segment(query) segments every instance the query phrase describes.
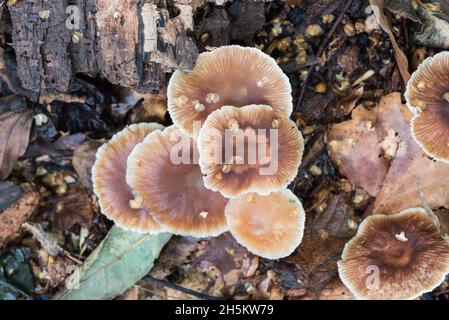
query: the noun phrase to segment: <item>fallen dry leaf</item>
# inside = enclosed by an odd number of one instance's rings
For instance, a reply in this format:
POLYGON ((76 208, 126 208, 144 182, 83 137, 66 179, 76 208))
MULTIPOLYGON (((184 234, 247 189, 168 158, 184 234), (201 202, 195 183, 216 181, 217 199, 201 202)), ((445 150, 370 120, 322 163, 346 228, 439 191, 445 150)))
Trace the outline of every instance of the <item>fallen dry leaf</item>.
POLYGON ((8 243, 16 238, 20 230, 21 226, 33 213, 39 204, 39 194, 36 192, 27 192, 13 205, 4 211, 0 213, 0 248, 5 247, 8 243))
POLYGON ((72 160, 72 164, 82 184, 88 191, 91 195, 93 193, 93 189, 91 177, 91 170, 94 163, 97 149, 104 143, 104 141, 88 140, 75 149, 72 160))
POLYGON ((119 101, 116 103, 111 105, 111 115, 117 119, 123 119, 129 112, 130 123, 148 122, 156 121, 159 122, 164 120, 167 109, 167 95, 165 90, 162 90, 156 93, 141 93, 131 88, 119 86, 114 86, 117 92, 119 101))
MULTIPOLYGON (((318 298, 318 300, 356 300, 356 299, 348 288, 344 285, 340 279, 337 276, 327 283, 326 287, 322 290, 321 294, 318 298)), ((301 298, 306 300, 314 298, 308 294, 301 298)))
POLYGON ((50 234, 45 232, 41 224, 35 223, 31 223, 25 222, 22 226, 22 228, 31 233, 36 240, 40 243, 42 247, 48 254, 52 256, 56 256, 64 250, 59 246, 56 238, 50 234))
POLYGON ((8 111, 0 114, 0 180, 5 179, 11 172, 18 158, 20 158, 25 152, 29 142, 30 132, 32 124, 32 110, 23 108, 18 110, 8 111))
POLYGON ((425 200, 432 209, 437 208, 442 206, 449 207, 449 164, 434 161, 428 158, 421 150, 411 136, 409 123, 412 116, 407 107, 401 103, 400 93, 392 93, 382 99, 380 108, 386 111, 381 116, 379 120, 383 127, 383 131, 395 130, 400 140, 397 152, 392 162, 386 178, 379 193, 378 194, 374 204, 373 212, 378 213, 394 213, 409 208, 419 206, 423 206, 419 192, 422 192, 425 200))
POLYGON ((432 47, 449 48, 449 6, 448 2, 444 0, 418 1, 413 2, 409 0, 387 0, 385 3, 385 8, 398 15, 409 19, 417 23, 415 28, 412 28, 412 32, 415 40, 421 44, 432 47))
POLYGON ((371 196, 376 196, 386 176, 388 168, 388 160, 382 156, 381 139, 379 139, 375 126, 377 119, 377 109, 369 111, 362 106, 358 106, 352 113, 352 120, 347 121, 337 124, 331 126, 327 135, 327 146, 329 154, 332 160, 336 165, 340 174, 348 179, 352 184, 365 190, 371 196))
POLYGON ((410 77, 410 74, 408 70, 408 61, 407 57, 398 45, 392 32, 390 22, 387 18, 384 13, 384 8, 385 0, 369 0, 371 6, 380 26, 388 35, 393 47, 395 54, 397 65, 404 83, 407 83, 410 77))
POLYGON ((355 215, 348 195, 342 194, 331 194, 327 202, 327 206, 324 211, 314 210, 307 213, 305 230, 303 239, 301 244, 294 254, 281 261, 275 270, 282 287, 290 292, 297 291, 299 296, 304 295, 306 292, 315 299, 321 296, 323 290, 329 282, 337 273, 337 262, 340 258, 341 253, 346 242, 355 234, 358 223, 358 219, 355 215))
MULTIPOLYGON (((423 3, 419 3, 418 7, 417 12, 422 21, 422 25, 419 31, 414 34, 416 41, 427 46, 448 49, 449 47, 449 12, 444 12, 440 9, 436 10, 433 10, 435 7, 430 4, 423 3), (438 15, 445 17, 443 18, 439 17, 438 15)), ((436 8, 440 8, 438 5, 436 8)))
POLYGON ((138 300, 139 296, 139 286, 135 285, 129 289, 122 295, 114 299, 117 300, 129 300, 133 301, 138 300))
POLYGON ((243 247, 239 245, 229 233, 226 233, 216 238, 212 238, 207 244, 204 254, 199 257, 197 263, 199 270, 204 271, 208 269, 217 269, 225 285, 225 293, 230 295, 234 294, 236 287, 242 282, 242 278, 252 277, 258 268, 259 258, 251 254, 243 247))
POLYGON ((54 210, 44 213, 42 218, 50 220, 52 226, 52 230, 57 231, 69 230, 73 225, 78 225, 87 229, 90 230, 92 226, 93 214, 92 199, 87 193, 84 187, 78 183, 70 184, 65 194, 57 196, 52 199, 54 210))
POLYGON ((265 278, 258 284, 256 289, 256 293, 251 296, 251 299, 254 299, 258 300, 262 299, 271 300, 282 300, 284 297, 284 291, 281 286, 277 283, 276 279, 276 275, 274 271, 268 270, 265 275, 265 278))
POLYGON ((394 213, 409 208, 423 205, 419 192, 423 193, 425 200, 432 209, 442 206, 449 206, 449 165, 429 159, 421 150, 412 137, 410 131, 410 120, 412 116, 407 107, 401 103, 401 93, 391 93, 380 100, 378 107, 370 112, 361 107, 356 108, 353 113, 353 119, 331 127, 328 136, 328 148, 330 156, 337 165, 340 174, 344 176, 353 184, 363 189, 372 196, 376 196, 373 208, 373 213, 394 213))

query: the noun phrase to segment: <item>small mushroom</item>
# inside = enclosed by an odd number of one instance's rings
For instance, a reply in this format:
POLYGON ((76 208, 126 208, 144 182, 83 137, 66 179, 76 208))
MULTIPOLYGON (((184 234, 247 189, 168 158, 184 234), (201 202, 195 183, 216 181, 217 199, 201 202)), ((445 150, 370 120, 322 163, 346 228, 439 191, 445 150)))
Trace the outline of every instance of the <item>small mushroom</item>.
POLYGON ((418 68, 412 75, 407 85, 407 89, 405 95, 408 107, 413 112, 414 116, 411 122, 411 130, 414 138, 427 155, 442 162, 449 163, 449 52, 441 52, 423 61, 418 68))
POLYGON ((141 124, 134 124, 127 127, 113 136, 111 140, 97 150, 95 163, 92 169, 92 177, 94 193, 97 195, 101 211, 107 217, 115 222, 115 224, 125 229, 145 233, 158 233, 162 231, 159 225, 153 218, 148 209, 142 206, 141 199, 134 196, 131 189, 126 182, 126 166, 128 157, 135 146, 144 140, 146 136, 152 132, 161 130, 165 127, 156 123, 143 123, 141 124))
POLYGON ((278 192, 273 193, 268 196, 262 196, 255 194, 251 194, 243 195, 237 198, 229 200, 225 209, 225 213, 230 232, 238 242, 244 246, 253 253, 259 256, 270 259, 277 259, 285 257, 289 255, 298 247, 302 240, 305 222, 305 213, 301 203, 295 195, 289 190, 283 190, 278 192))
POLYGON ((207 118, 198 136, 198 146, 200 153, 200 166, 203 173, 205 186, 214 191, 218 191, 227 198, 232 198, 242 194, 253 192, 264 195, 284 189, 295 177, 302 159, 304 141, 301 133, 289 118, 281 116, 268 106, 262 105, 251 105, 242 107, 225 106, 215 111, 207 118))
POLYGON ((185 135, 175 126, 171 126, 162 131, 157 131, 150 135, 140 144, 135 148, 129 157, 126 178, 128 183, 137 195, 141 197, 143 205, 149 208, 157 221, 168 231, 175 234, 199 237, 217 236, 227 230, 226 221, 224 215, 224 209, 228 200, 218 193, 205 188, 200 168, 195 161, 197 157, 196 143, 193 139, 185 135))
POLYGON ((200 54, 195 67, 190 74, 178 70, 171 77, 168 88, 168 109, 174 124, 190 136, 196 136, 194 128, 194 122, 203 123, 211 112, 225 105, 231 105, 239 107, 251 104, 264 104, 272 106, 275 111, 282 115, 289 117, 292 111, 291 85, 288 78, 279 67, 273 58, 258 49, 233 45, 218 48, 212 51, 200 54))
POLYGON ((342 254, 342 260, 338 262, 339 277, 358 299, 366 299, 373 300, 382 299, 391 300, 414 299, 427 292, 431 291, 441 284, 449 270, 449 245, 441 235, 437 226, 424 209, 420 208, 411 208, 394 215, 372 215, 365 219, 360 226, 356 236, 347 243, 342 254))

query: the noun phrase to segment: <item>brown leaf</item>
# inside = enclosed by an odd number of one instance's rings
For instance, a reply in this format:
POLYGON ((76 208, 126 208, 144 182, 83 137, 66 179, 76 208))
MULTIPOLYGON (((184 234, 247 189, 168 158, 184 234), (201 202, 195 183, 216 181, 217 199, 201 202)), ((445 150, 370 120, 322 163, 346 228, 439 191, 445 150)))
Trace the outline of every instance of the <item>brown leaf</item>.
POLYGON ((28 192, 23 195, 17 202, 6 210, 0 213, 0 248, 4 247, 10 242, 15 239, 19 232, 22 224, 31 216, 39 204, 39 194, 36 192, 28 192))
POLYGON ((358 219, 354 214, 353 209, 350 203, 350 197, 343 194, 331 194, 327 202, 327 206, 324 211, 316 210, 308 212, 306 219, 306 223, 303 240, 301 244, 294 254, 280 262, 276 269, 277 276, 283 287, 287 289, 306 289, 311 296, 318 298, 328 283, 337 273, 337 262, 340 258, 341 253, 345 244, 355 233, 357 227, 358 219))
POLYGON ((380 26, 388 35, 393 47, 395 54, 397 65, 404 83, 407 83, 410 77, 410 74, 408 70, 408 59, 404 53, 399 47, 391 30, 391 24, 387 17, 385 16, 384 12, 384 8, 385 0, 369 0, 372 8, 380 26))
POLYGON ((43 214, 44 218, 49 220, 52 225, 52 229, 56 231, 69 230, 72 226, 77 225, 84 227, 89 230, 92 226, 93 214, 92 199, 87 193, 83 186, 78 183, 70 185, 67 191, 64 195, 58 196, 52 199, 55 208, 51 211, 43 214))
POLYGON ((381 142, 376 131, 375 126, 377 118, 377 109, 369 111, 362 106, 358 106, 352 113, 352 120, 337 124, 331 126, 327 136, 327 146, 330 157, 336 165, 340 174, 345 177, 354 185, 363 189, 373 197, 377 194, 387 173, 388 167, 388 160, 382 156, 381 142))
POLYGON ((360 49, 357 45, 351 45, 346 48, 345 49, 343 53, 337 57, 337 61, 342 70, 349 75, 353 75, 351 74, 359 67, 358 62, 359 55, 360 49))
POLYGON ((420 18, 418 16, 415 11, 413 7, 412 1, 408 0, 385 0, 385 8, 389 10, 389 11, 402 17, 403 17, 407 18, 415 22, 421 22, 420 18))
POLYGON ((130 116, 130 120, 132 123, 147 122, 157 121, 156 122, 164 121, 167 110, 167 96, 165 92, 160 92, 156 94, 140 94, 134 91, 129 98, 135 106, 132 110, 130 116))
POLYGON ((399 147, 380 191, 377 196, 373 210, 376 213, 394 213, 409 208, 423 205, 419 192, 422 191, 425 200, 431 209, 443 206, 449 207, 449 165, 441 162, 437 162, 430 159, 423 153, 412 137, 410 131, 409 122, 412 116, 407 107, 401 103, 401 98, 399 93, 394 93, 385 97, 382 102, 386 105, 383 115, 384 119, 379 121, 383 123, 384 131, 393 130, 398 134, 400 141, 399 147))
POLYGON ((344 97, 340 97, 336 102, 335 106, 328 106, 325 111, 325 115, 324 119, 330 119, 332 123, 335 123, 351 114, 351 113, 356 106, 360 98, 363 96, 364 90, 363 86, 358 87, 347 92, 344 97))
POLYGON ((41 224, 37 223, 31 223, 25 222, 21 227, 26 230, 32 234, 35 239, 39 242, 42 247, 48 254, 52 256, 56 256, 64 250, 59 246, 56 237, 46 232, 43 228, 41 224))
POLYGON ((208 268, 216 268, 219 272, 226 286, 225 290, 232 294, 236 286, 240 283, 243 278, 251 276, 257 270, 258 264, 258 258, 251 254, 243 247, 239 245, 229 233, 226 233, 218 237, 211 239, 207 244, 204 254, 199 258, 198 265, 200 269, 204 270, 208 268))
POLYGON ((32 110, 23 108, 18 110, 8 111, 0 114, 0 180, 5 179, 11 172, 18 158, 20 158, 25 152, 28 145, 31 127, 32 125, 32 110))
POLYGON ((129 289, 122 295, 114 299, 117 300, 129 300, 133 301, 138 300, 139 296, 139 286, 135 285, 129 289))
MULTIPOLYGON (((342 282, 338 277, 334 277, 331 281, 329 281, 318 298, 320 300, 356 300, 356 299, 351 292, 342 282)), ((301 299, 307 299, 314 298, 309 295, 307 295, 301 299)))
POLYGON ((73 167, 78 175, 80 180, 82 184, 88 191, 92 195, 93 191, 91 176, 91 170, 93 165, 95 161, 95 157, 97 149, 102 145, 104 141, 88 140, 75 149, 73 157, 72 162, 73 167))

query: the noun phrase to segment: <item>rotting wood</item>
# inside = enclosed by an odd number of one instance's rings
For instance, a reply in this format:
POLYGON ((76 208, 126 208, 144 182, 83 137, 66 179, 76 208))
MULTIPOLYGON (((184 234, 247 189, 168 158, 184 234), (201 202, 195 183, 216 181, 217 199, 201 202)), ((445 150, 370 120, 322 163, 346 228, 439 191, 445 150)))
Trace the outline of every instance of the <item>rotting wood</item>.
POLYGON ((19 76, 24 90, 31 92, 26 96, 35 101, 47 102, 59 92, 68 92, 75 76, 80 73, 92 76, 100 76, 115 84, 133 88, 142 92, 156 92, 165 86, 169 73, 178 68, 186 70, 191 69, 198 54, 197 48, 190 35, 193 28, 193 11, 206 1, 202 0, 176 0, 172 2, 181 12, 175 17, 170 17, 166 1, 148 0, 144 1, 136 0, 23 0, 8 6, 13 24, 13 44, 16 54, 19 76))

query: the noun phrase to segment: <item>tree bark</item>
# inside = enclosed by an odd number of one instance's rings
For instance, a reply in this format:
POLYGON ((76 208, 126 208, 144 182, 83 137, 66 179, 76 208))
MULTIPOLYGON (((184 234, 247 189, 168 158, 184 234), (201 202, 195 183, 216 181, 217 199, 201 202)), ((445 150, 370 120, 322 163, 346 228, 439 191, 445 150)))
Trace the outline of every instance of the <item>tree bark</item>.
POLYGON ((155 92, 165 86, 169 73, 178 68, 191 69, 198 54, 198 50, 191 36, 193 28, 193 11, 205 1, 198 0, 28 0, 10 1, 9 9, 13 26, 12 38, 17 60, 18 72, 22 87, 29 92, 28 98, 42 102, 50 102, 57 94, 70 91, 71 82, 77 74, 86 74, 92 76, 100 76, 115 84, 136 89, 142 92, 155 92), (178 13, 175 17, 173 12, 178 13))

